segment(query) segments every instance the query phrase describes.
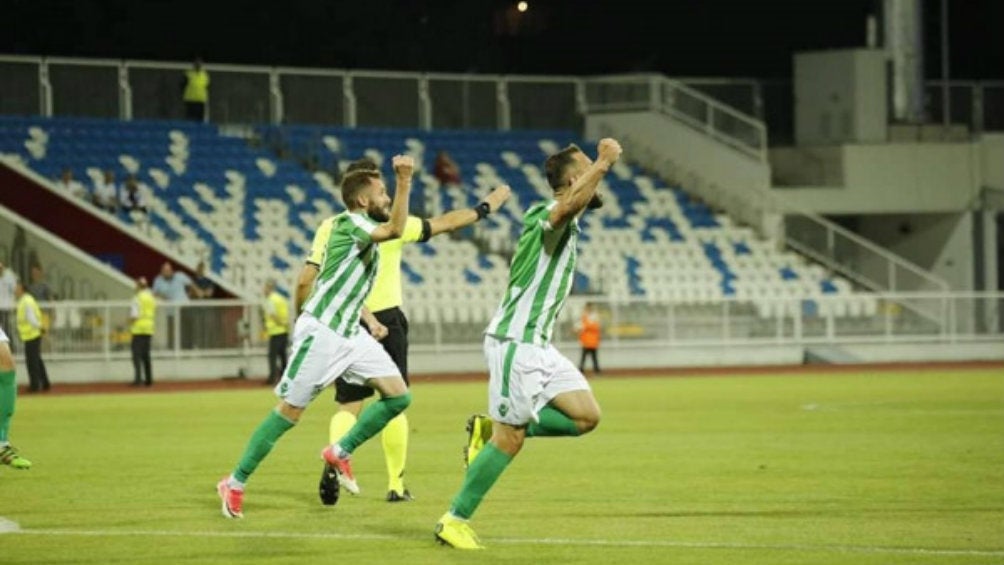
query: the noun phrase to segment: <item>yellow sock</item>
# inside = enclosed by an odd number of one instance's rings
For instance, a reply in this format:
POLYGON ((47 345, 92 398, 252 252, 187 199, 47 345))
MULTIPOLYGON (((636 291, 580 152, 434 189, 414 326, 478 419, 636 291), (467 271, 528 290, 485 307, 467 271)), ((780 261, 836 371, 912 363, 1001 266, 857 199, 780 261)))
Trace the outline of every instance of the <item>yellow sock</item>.
POLYGON ((329 441, 333 444, 340 440, 353 426, 356 422, 356 416, 349 411, 340 410, 331 418, 329 430, 329 441))
POLYGON ((383 449, 385 456, 389 480, 388 485, 388 490, 394 490, 400 494, 404 492, 403 478, 405 467, 409 434, 409 427, 406 415, 401 413, 387 424, 383 430, 381 437, 383 449))

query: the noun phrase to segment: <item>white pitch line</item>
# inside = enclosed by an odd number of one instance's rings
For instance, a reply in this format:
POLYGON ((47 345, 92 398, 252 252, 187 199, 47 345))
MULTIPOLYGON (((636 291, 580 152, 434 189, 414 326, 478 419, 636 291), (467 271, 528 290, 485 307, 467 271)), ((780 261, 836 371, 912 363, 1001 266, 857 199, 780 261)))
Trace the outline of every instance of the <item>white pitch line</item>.
POLYGON ((0 516, 0 534, 11 533, 19 532, 20 530, 18 523, 12 521, 0 516))
MULTIPOLYGON (((584 546, 629 547, 652 547, 698 549, 758 550, 880 554, 913 554, 939 556, 1004 556, 1004 549, 947 549, 910 547, 835 545, 775 544, 753 544, 710 542, 694 542, 667 540, 636 540, 549 538, 498 538, 484 540, 490 544, 584 546)), ((0 528, 0 533, 23 535, 105 537, 181 537, 240 538, 324 539, 333 540, 368 540, 379 541, 409 539, 429 539, 425 537, 406 537, 390 535, 369 534, 307 533, 283 532, 196 532, 174 531, 82 530, 35 529, 18 529, 5 531, 0 528)))

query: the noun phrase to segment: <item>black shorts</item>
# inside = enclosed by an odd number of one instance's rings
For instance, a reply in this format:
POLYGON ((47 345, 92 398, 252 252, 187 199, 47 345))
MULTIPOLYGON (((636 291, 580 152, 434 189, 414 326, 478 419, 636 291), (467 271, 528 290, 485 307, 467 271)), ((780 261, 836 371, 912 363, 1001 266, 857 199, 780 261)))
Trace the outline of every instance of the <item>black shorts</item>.
MULTIPOLYGON (((408 347, 408 320, 398 306, 373 313, 380 323, 387 327, 388 335, 380 342, 399 370, 405 382, 408 383, 407 357, 408 347)), ((364 385, 358 385, 345 382, 338 378, 335 382, 335 400, 339 403, 349 403, 363 400, 374 395, 374 389, 364 385)), ((364 326, 363 331, 367 331, 364 326)))

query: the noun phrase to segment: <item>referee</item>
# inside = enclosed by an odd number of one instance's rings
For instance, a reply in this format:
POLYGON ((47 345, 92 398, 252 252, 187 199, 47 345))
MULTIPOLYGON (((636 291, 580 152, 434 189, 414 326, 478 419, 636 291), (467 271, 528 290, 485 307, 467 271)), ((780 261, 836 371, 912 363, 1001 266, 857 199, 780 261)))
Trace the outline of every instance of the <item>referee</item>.
MULTIPOLYGON (((373 287, 363 310, 363 323, 375 337, 379 339, 407 382, 408 321, 402 310, 401 258, 404 243, 427 242, 431 237, 471 225, 498 209, 508 198, 511 192, 508 186, 502 185, 494 190, 474 208, 455 210, 427 220, 410 215, 401 238, 381 243, 379 247, 379 264, 373 287)), ((403 481, 409 435, 409 428, 406 414, 402 413, 388 423, 382 432, 381 438, 389 477, 387 502, 411 501, 411 496, 403 481)), ((365 399, 373 395, 373 389, 344 382, 339 378, 335 383, 335 399, 339 408, 330 421, 329 438, 331 443, 337 442, 355 423, 365 399)), ((322 261, 334 217, 322 221, 314 237, 310 255, 299 276, 295 299, 295 310, 299 313, 310 292, 322 261)), ((339 488, 336 472, 326 464, 319 485, 319 494, 323 505, 334 505, 338 502, 339 488)), ((350 164, 345 173, 361 170, 379 171, 379 167, 370 159, 361 159, 350 164)))

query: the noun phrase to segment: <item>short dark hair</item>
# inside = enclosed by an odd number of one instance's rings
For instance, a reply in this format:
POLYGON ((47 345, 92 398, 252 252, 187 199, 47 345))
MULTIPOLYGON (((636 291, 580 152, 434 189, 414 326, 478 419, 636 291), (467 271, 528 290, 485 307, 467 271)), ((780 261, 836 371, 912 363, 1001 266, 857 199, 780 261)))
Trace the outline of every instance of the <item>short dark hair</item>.
POLYGON ((355 200, 361 192, 371 184, 371 182, 380 178, 379 172, 368 170, 356 170, 345 175, 342 180, 341 190, 343 203, 349 210, 355 206, 355 200))
POLYGON ((557 190, 568 184, 568 170, 575 163, 574 154, 582 152, 580 148, 573 143, 556 153, 548 157, 544 163, 544 167, 548 182, 552 189, 557 190))
POLYGON ((344 171, 346 175, 353 172, 360 171, 372 171, 377 172, 379 171, 379 167, 375 161, 367 157, 365 157, 351 162, 344 171))

